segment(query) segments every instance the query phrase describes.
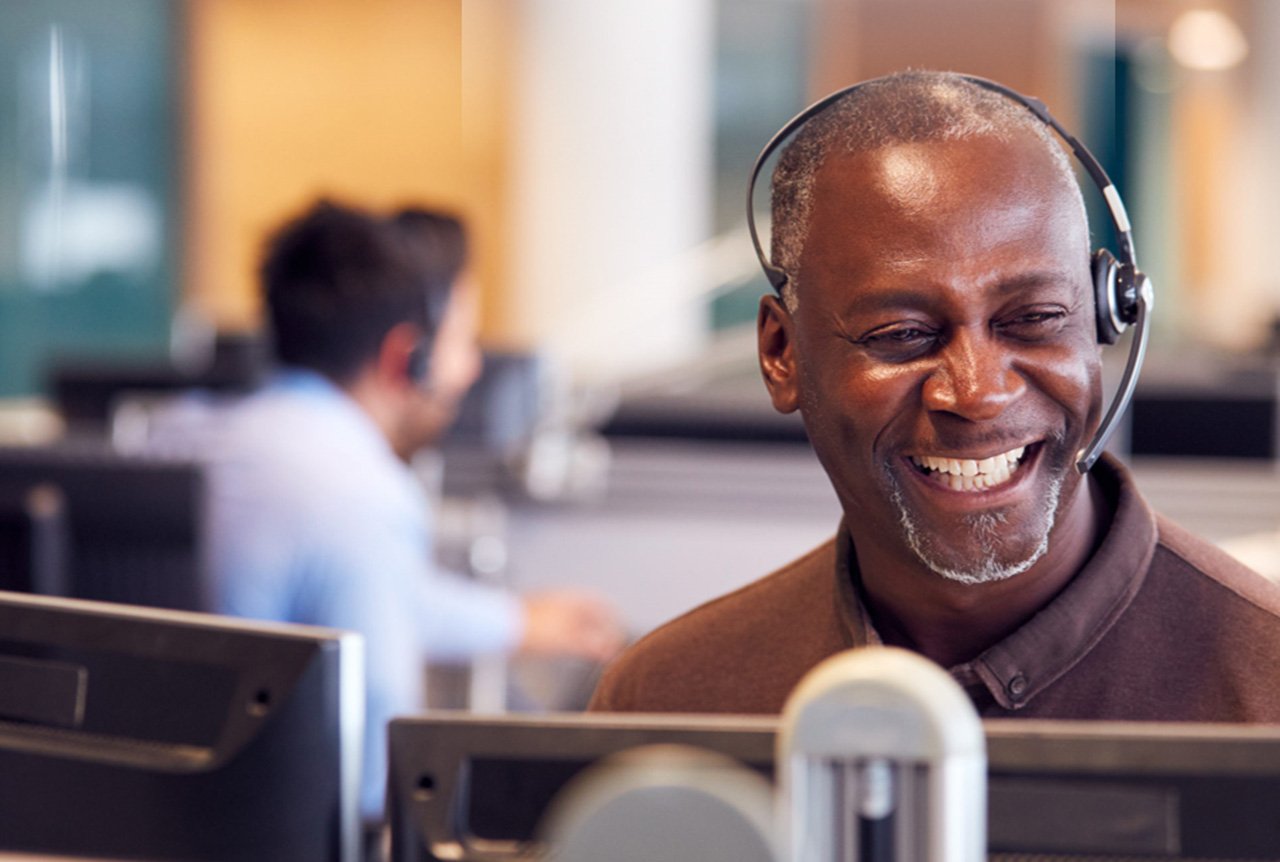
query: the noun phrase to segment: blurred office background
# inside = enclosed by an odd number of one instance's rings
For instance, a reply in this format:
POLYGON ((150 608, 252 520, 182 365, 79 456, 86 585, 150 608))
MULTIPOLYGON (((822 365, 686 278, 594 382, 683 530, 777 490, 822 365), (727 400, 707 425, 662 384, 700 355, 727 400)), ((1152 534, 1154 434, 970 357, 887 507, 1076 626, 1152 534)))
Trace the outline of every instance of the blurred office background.
MULTIPOLYGON (((1100 157, 1129 204, 1141 264, 1158 284, 1152 354, 1118 451, 1132 462, 1156 508, 1268 565, 1270 532, 1280 526, 1280 478, 1275 469, 1280 280, 1269 258, 1280 216, 1280 5, 1264 0, 664 0, 625 4, 570 0, 11 0, 0 9, 0 439, 14 445, 93 435, 127 448, 155 396, 194 386, 233 391, 251 386, 263 366, 253 274, 263 234, 321 194, 380 208, 416 201, 460 211, 471 224, 490 366, 442 456, 420 466, 441 500, 442 552, 455 567, 523 589, 561 583, 594 586, 618 601, 637 635, 694 604, 768 572, 832 533, 839 512, 796 419, 772 414, 755 366, 753 325, 757 298, 769 288, 758 273, 743 221, 747 173, 775 128, 811 100, 839 86, 906 66, 949 68, 992 77, 1044 100, 1100 157)), ((1109 350, 1108 363, 1122 365, 1125 345, 1109 350)))

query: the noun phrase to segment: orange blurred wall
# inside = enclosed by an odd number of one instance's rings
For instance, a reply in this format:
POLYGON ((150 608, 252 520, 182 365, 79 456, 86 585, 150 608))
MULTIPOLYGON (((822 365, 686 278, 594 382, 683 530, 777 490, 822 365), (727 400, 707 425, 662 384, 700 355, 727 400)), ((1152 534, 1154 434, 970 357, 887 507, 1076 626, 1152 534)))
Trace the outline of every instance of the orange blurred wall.
MULTIPOLYGON (((411 201, 446 206, 471 220, 478 234, 496 234, 499 220, 493 167, 502 161, 495 130, 484 141, 462 140, 462 0, 189 0, 185 14, 186 68, 185 297, 223 329, 245 329, 258 321, 254 274, 264 235, 322 193, 372 207, 387 207, 411 201)), ((499 266, 492 245, 480 240, 476 263, 482 283, 495 281, 499 266)))

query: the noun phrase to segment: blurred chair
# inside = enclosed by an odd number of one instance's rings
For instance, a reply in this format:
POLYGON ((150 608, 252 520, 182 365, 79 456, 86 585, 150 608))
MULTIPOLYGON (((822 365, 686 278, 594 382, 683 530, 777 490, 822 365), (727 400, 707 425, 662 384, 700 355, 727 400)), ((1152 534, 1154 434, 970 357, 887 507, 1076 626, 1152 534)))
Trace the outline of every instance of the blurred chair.
POLYGON ((188 610, 204 610, 206 550, 204 515, 205 476, 201 466, 189 461, 124 454, 101 444, 79 442, 37 447, 0 447, 0 483, 28 513, 17 515, 18 529, 7 534, 12 541, 0 556, 27 554, 34 566, 65 565, 65 575, 36 574, 32 590, 56 592, 75 597, 188 610), (60 565, 39 559, 57 534, 65 535, 65 557, 60 565), (27 518, 26 537, 20 523, 27 518))
POLYGON ((68 590, 66 561, 68 552, 68 543, 65 501, 60 491, 51 484, 38 484, 34 486, 0 484, 0 590, 51 595, 66 595, 68 590))

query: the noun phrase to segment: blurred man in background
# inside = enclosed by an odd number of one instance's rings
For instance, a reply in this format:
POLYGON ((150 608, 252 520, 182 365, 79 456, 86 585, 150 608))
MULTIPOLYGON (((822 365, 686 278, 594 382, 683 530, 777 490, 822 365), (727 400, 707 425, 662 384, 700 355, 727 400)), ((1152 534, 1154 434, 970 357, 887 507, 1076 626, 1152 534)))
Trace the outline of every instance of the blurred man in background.
POLYGON ((622 645, 621 627, 613 610, 593 595, 565 591, 519 597, 436 569, 429 506, 422 484, 406 464, 414 453, 440 439, 480 369, 474 292, 463 275, 467 247, 462 225, 450 216, 410 209, 388 218, 323 200, 270 237, 261 271, 268 327, 279 366, 263 389, 214 416, 201 445, 211 468, 212 607, 236 616, 328 626, 363 633, 367 654, 367 724, 362 812, 371 821, 381 816, 386 767, 385 732, 388 719, 423 707, 424 660, 456 661, 486 654, 535 653, 607 659, 622 645))

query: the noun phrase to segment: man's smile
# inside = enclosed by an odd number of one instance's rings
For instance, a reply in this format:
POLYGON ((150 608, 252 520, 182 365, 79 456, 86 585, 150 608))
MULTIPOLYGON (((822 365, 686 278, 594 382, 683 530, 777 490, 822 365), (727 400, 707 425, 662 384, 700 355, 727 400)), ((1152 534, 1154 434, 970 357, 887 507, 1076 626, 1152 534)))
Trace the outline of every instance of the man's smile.
POLYGON ((906 468, 888 471, 889 490, 905 539, 915 556, 933 571, 959 583, 977 584, 1003 580, 1026 570, 1044 554, 1056 517, 1062 481, 1052 437, 1023 442, 1001 452, 960 446, 941 448, 945 454, 925 454, 919 451, 898 459, 906 468))
POLYGON ((1027 446, 1019 446, 1004 452, 981 458, 964 458, 930 455, 911 455, 910 460, 920 474, 942 487, 953 491, 968 492, 986 491, 1006 484, 1016 475, 1027 451, 1027 446))

